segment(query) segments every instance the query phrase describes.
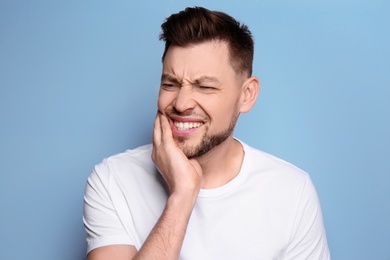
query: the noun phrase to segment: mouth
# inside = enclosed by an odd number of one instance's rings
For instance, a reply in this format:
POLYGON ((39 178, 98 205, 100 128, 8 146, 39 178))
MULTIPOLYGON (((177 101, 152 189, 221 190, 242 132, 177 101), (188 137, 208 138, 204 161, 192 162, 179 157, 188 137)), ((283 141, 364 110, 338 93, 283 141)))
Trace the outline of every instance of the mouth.
POLYGON ((181 137, 190 138, 188 137, 195 135, 204 125, 206 123, 198 119, 192 118, 186 117, 188 118, 178 117, 171 117, 170 119, 171 123, 171 127, 173 136, 176 137, 181 137))
POLYGON ((186 131, 192 129, 198 128, 204 124, 205 123, 199 122, 186 122, 174 121, 174 126, 175 126, 177 130, 182 131, 186 131))

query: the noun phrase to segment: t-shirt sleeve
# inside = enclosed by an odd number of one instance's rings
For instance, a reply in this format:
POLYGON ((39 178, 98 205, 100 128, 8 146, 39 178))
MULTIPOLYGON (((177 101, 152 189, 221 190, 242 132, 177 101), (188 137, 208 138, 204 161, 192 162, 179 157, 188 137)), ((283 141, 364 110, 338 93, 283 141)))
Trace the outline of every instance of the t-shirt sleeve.
POLYGON ((297 210, 291 237, 291 241, 285 251, 283 259, 307 259, 326 260, 330 260, 330 255, 327 242, 325 229, 319 200, 315 189, 308 175, 302 188, 301 199, 297 210))
POLYGON ((120 244, 127 244, 132 245, 134 244, 129 237, 118 216, 110 196, 109 189, 109 173, 106 165, 103 163, 96 166, 88 178, 85 190, 84 199, 84 209, 83 220, 87 236, 87 253, 96 248, 109 245, 120 244))

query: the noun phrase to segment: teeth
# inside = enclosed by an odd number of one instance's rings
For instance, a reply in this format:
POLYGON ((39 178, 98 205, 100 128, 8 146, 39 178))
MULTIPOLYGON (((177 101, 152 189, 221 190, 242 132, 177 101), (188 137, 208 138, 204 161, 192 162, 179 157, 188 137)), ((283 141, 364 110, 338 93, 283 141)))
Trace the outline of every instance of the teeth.
POLYGON ((204 124, 200 122, 176 122, 174 123, 177 129, 182 131, 187 130, 194 128, 200 127, 200 126, 204 124))

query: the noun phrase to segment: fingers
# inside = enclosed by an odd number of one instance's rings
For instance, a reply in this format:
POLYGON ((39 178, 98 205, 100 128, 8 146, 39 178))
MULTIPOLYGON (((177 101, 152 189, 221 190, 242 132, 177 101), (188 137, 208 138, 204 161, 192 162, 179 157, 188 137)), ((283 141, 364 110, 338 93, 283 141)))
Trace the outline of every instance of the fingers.
POLYGON ((159 146, 161 143, 161 128, 160 117, 161 113, 159 111, 156 116, 156 118, 154 123, 153 136, 153 145, 155 146, 159 146))
POLYGON ((169 141, 173 139, 172 137, 172 133, 169 121, 165 115, 161 114, 159 115, 160 119, 160 123, 162 136, 162 141, 169 141))
POLYGON ((164 115, 160 112, 158 112, 155 119, 153 137, 153 141, 154 145, 159 145, 163 142, 168 142, 172 140, 173 140, 172 133, 169 121, 165 115, 164 115))

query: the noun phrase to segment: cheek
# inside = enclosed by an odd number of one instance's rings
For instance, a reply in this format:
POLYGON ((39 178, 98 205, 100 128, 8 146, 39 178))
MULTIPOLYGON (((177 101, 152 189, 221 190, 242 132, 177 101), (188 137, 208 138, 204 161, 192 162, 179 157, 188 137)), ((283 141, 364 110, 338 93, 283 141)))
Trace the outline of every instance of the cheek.
POLYGON ((231 120, 236 117, 238 111, 237 110, 237 100, 231 100, 224 102, 220 102, 218 105, 214 104, 214 113, 212 117, 214 117, 214 121, 219 124, 217 125, 224 126, 230 124, 231 120))
POLYGON ((157 106, 159 111, 162 112, 161 109, 162 111, 163 105, 163 101, 162 103, 160 96, 157 101, 157 106))
POLYGON ((203 112, 207 114, 211 121, 217 124, 218 125, 223 124, 231 115, 233 109, 231 108, 230 103, 228 100, 227 103, 224 99, 208 98, 209 99, 205 99, 201 100, 204 102, 198 102, 199 106, 203 111, 203 112))
POLYGON ((158 109, 161 111, 159 112, 163 112, 170 103, 169 98, 168 96, 161 93, 160 92, 157 102, 158 109))

